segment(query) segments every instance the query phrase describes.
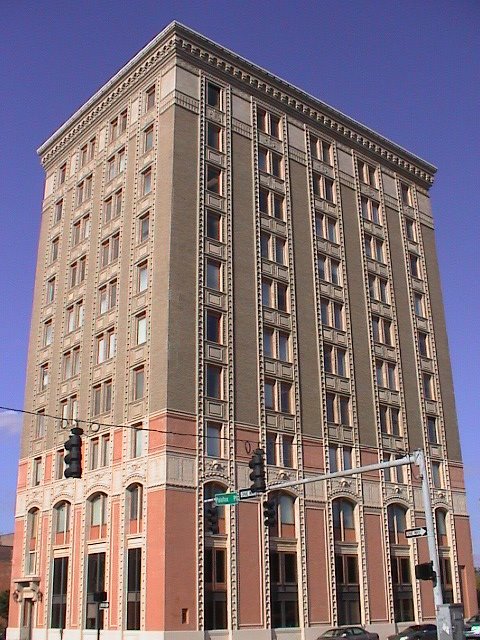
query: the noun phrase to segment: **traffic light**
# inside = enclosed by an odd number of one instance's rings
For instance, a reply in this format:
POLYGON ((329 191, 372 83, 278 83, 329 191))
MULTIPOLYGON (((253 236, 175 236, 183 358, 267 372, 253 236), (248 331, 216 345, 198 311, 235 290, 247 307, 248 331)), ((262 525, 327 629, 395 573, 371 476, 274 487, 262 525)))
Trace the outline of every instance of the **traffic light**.
POLYGON ((249 463, 249 466, 252 470, 249 476, 253 483, 250 488, 252 492, 261 493, 266 492, 266 478, 265 474, 264 451, 261 449, 257 448, 253 453, 252 457, 249 463))
POLYGON ((433 568, 433 561, 416 565, 415 566, 415 575, 418 580, 431 580, 435 586, 437 577, 435 572, 433 568))
POLYGON ((265 526, 269 528, 275 526, 277 520, 276 505, 274 500, 268 500, 263 503, 263 510, 264 522, 265 526))
POLYGON ((64 459, 65 466, 64 475, 65 478, 82 478, 82 466, 81 468, 82 455, 81 450, 83 429, 76 427, 71 429, 70 438, 65 442, 64 447, 68 452, 64 459))
POLYGON ((212 506, 208 505, 205 512, 206 520, 206 530, 210 532, 211 534, 216 535, 219 533, 218 516, 218 510, 216 506, 212 506))

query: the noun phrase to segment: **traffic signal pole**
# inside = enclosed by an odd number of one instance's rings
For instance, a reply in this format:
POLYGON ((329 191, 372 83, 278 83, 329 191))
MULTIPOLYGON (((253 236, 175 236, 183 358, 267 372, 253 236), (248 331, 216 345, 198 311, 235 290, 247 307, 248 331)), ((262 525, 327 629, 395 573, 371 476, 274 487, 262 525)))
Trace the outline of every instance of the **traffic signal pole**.
POLYGON ((438 552, 437 546, 435 540, 435 535, 430 493, 428 483, 427 473, 424 452, 421 450, 416 450, 413 455, 415 463, 419 468, 422 481, 422 490, 427 532, 427 539, 430 561, 433 562, 433 569, 436 574, 436 579, 433 583, 433 591, 435 607, 437 612, 438 606, 443 604, 443 595, 442 591, 438 552))
POLYGON ((435 607, 438 623, 438 607, 443 604, 443 597, 438 552, 435 540, 435 533, 433 515, 424 452, 421 450, 416 450, 413 454, 409 454, 396 460, 378 463, 336 472, 329 473, 317 476, 267 486, 267 491, 281 489, 336 478, 357 475, 367 472, 401 466, 413 463, 419 466, 422 484, 422 492, 426 523, 429 557, 437 578, 433 582, 433 591, 435 607))

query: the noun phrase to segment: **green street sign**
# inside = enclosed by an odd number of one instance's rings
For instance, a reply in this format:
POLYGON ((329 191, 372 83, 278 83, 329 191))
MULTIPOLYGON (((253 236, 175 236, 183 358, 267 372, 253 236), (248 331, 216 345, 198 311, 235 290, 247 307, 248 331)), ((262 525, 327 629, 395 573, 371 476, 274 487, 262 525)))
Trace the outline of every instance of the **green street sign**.
POLYGON ((228 493, 219 493, 214 496, 215 503, 217 506, 224 505, 228 505, 237 504, 239 500, 238 492, 230 492, 228 493))

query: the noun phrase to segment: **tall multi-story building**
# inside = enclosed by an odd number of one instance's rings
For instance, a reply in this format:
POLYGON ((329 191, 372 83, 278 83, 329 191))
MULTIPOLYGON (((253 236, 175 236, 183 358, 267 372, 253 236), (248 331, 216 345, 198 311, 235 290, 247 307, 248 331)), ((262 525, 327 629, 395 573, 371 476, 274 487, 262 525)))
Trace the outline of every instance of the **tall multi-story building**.
POLYGON ((435 167, 327 105, 185 27, 173 22, 112 78, 38 149, 46 174, 28 364, 25 423, 19 470, 9 640, 88 637, 100 626, 109 638, 265 638, 282 628, 281 637, 314 639, 325 626, 361 622, 385 635, 401 622, 433 618, 432 584, 415 581, 413 566, 427 559, 426 540, 406 540, 405 529, 425 523, 420 484, 415 468, 400 468, 269 492, 277 513, 277 525, 266 527, 258 498, 218 510, 218 533, 210 533, 203 502, 216 493, 250 486, 248 462, 258 443, 265 449, 269 485, 391 459, 420 447, 426 452, 445 600, 463 602, 467 614, 476 609, 470 534, 429 195, 435 167), (83 428, 83 478, 64 480, 64 443, 76 423, 83 428), (102 609, 96 601, 104 591, 110 607, 102 609))

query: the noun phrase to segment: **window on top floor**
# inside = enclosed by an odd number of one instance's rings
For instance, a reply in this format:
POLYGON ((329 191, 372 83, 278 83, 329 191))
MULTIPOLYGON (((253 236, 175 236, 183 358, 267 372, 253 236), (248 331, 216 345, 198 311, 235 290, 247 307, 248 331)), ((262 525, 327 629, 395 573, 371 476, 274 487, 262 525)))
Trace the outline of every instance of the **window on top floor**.
POLYGON ((222 89, 218 86, 211 82, 207 82, 206 91, 206 101, 208 105, 217 109, 220 110, 222 109, 222 89))
POLYGON ((317 159, 329 165, 332 165, 332 147, 331 143, 324 140, 310 133, 310 145, 311 151, 313 158, 317 159))
POLYGON ((145 108, 147 112, 155 106, 156 98, 156 89, 155 85, 152 85, 145 93, 145 98, 146 96, 145 104, 145 108))
POLYGON ((362 160, 358 159, 357 164, 359 176, 360 181, 375 188, 378 188, 377 172, 375 167, 367 163, 362 160))
POLYGON ((275 114, 271 113, 260 107, 257 107, 257 123, 259 131, 266 133, 278 139, 282 138, 281 137, 281 118, 275 114))

